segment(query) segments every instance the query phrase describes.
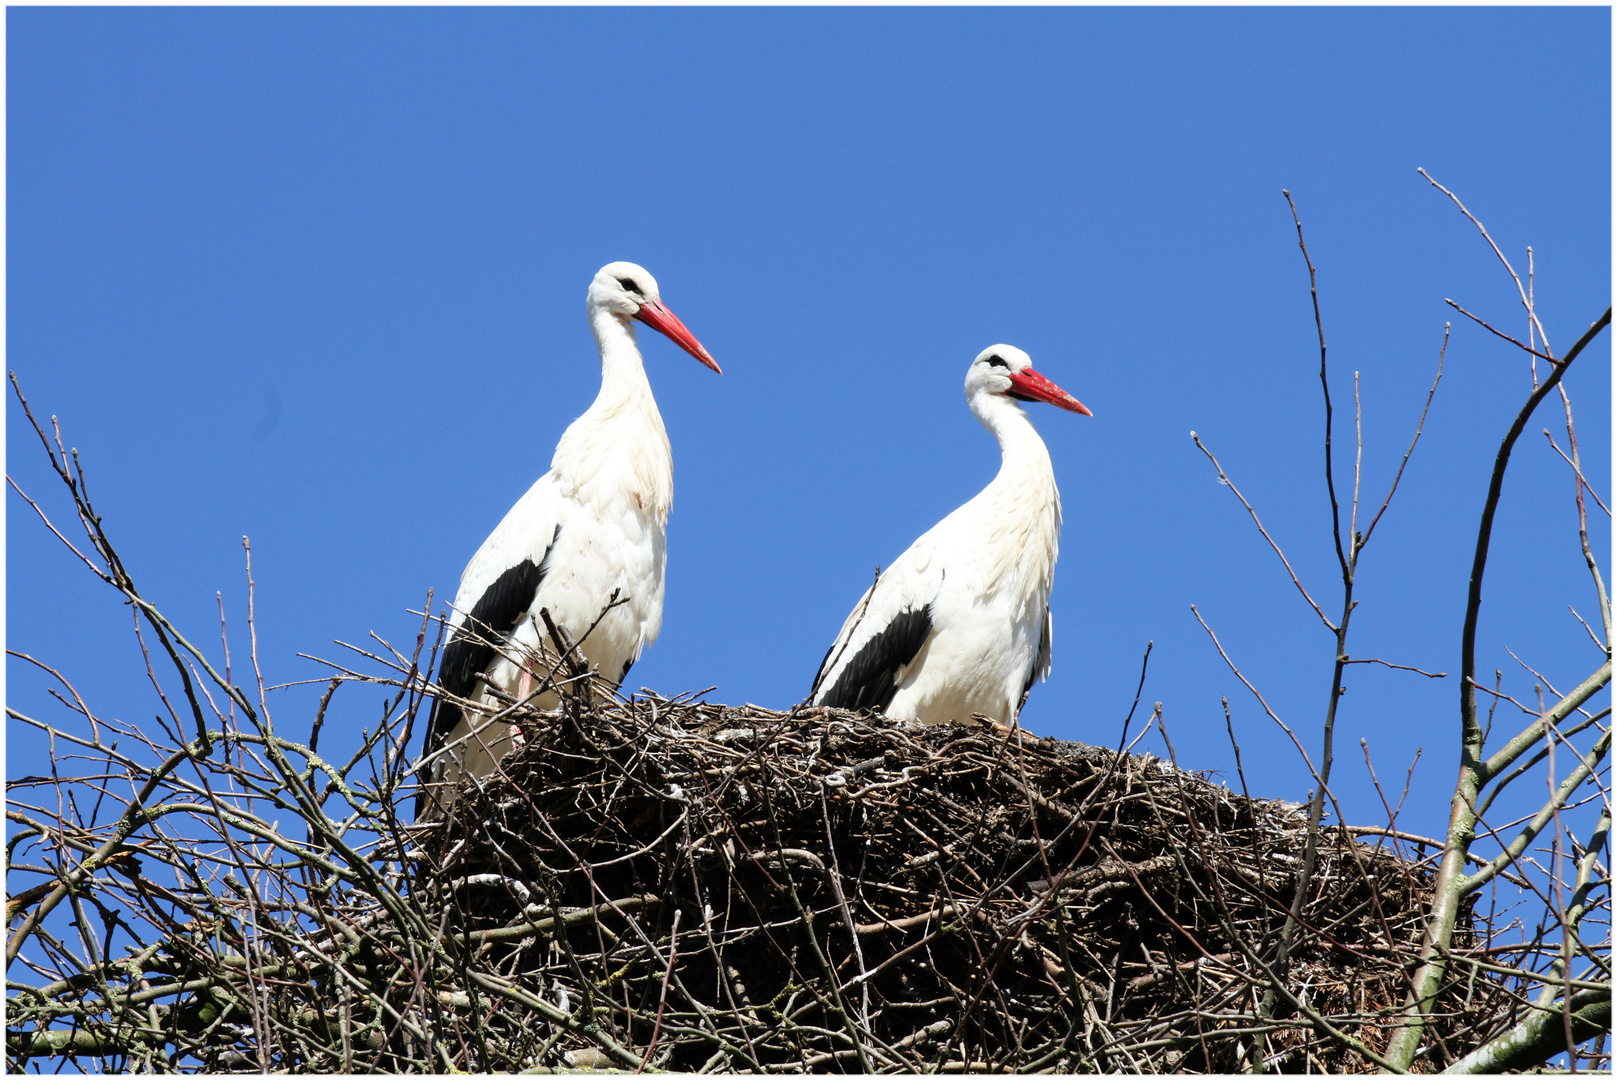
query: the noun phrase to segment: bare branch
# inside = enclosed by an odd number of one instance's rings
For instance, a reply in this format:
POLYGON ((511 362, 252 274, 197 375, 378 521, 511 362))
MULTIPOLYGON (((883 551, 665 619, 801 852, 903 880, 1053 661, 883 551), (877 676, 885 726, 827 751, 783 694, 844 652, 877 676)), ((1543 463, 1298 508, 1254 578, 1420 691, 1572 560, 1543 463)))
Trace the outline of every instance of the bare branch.
POLYGON ((1339 507, 1334 485, 1332 453, 1332 421, 1333 415, 1326 366, 1326 344, 1319 304, 1315 269, 1308 252, 1297 210, 1288 190, 1282 192, 1292 213, 1299 243, 1309 273, 1311 298, 1315 317, 1320 357, 1320 379, 1325 403, 1325 473, 1332 514, 1333 536, 1340 565, 1345 580, 1351 575, 1350 560, 1344 549, 1341 536, 1339 507))
POLYGON ((1256 698, 1266 715, 1288 735, 1307 766, 1316 783, 1319 783, 1320 777, 1307 752, 1290 728, 1270 707, 1259 690, 1247 679, 1229 657, 1216 635, 1201 616, 1195 605, 1191 604, 1191 612, 1206 632, 1231 671, 1256 698))
POLYGON ((1344 658, 1343 663, 1348 664, 1364 663, 1379 664, 1389 668, 1413 672, 1434 679, 1447 677, 1445 672, 1432 673, 1416 667, 1391 663, 1378 658, 1344 658))
POLYGON ((1480 612, 1482 583, 1490 546, 1492 527, 1512 449, 1530 417, 1551 388, 1557 384, 1583 349, 1610 323, 1612 313, 1610 307, 1590 326, 1523 406, 1501 444, 1496 459, 1481 518, 1471 573, 1461 646, 1461 704, 1462 722, 1468 742, 1474 741, 1481 731, 1477 725, 1474 689, 1476 628, 1480 612))
POLYGON ((1282 562, 1298 591, 1321 619, 1325 626, 1334 633, 1337 629, 1301 583, 1283 552, 1267 531, 1250 503, 1228 477, 1215 456, 1201 441, 1197 433, 1193 430, 1190 435, 1196 445, 1209 459, 1218 471, 1220 482, 1231 490, 1246 509, 1260 532, 1282 562))
POLYGON ((1406 466, 1422 434, 1426 417, 1443 373, 1443 367, 1450 331, 1450 324, 1445 323, 1443 339, 1435 375, 1410 444, 1402 458, 1398 469, 1381 506, 1365 530, 1362 538, 1357 541, 1357 546, 1361 549, 1367 544, 1379 521, 1387 509, 1399 485, 1406 466))
POLYGON ((1537 351, 1508 334, 1504 333, 1451 299, 1445 297, 1445 303, 1493 334, 1538 358, 1543 359, 1553 364, 1561 363, 1552 357, 1537 351))
POLYGON ((1582 493, 1588 486, 1581 473, 1581 461, 1570 399, 1563 383, 1557 387, 1562 400, 1571 456, 1570 461, 1577 479, 1575 486, 1575 503, 1578 516, 1580 544, 1597 593, 1598 603, 1605 629, 1608 655, 1611 651, 1612 633, 1610 603, 1603 577, 1589 543, 1586 508, 1582 493))
POLYGON ((1360 496, 1363 451, 1362 406, 1360 391, 1360 372, 1355 369, 1353 384, 1354 393, 1355 447, 1353 495, 1350 517, 1350 536, 1354 538, 1353 545, 1356 553, 1359 546, 1357 525, 1360 496))
POLYGON ((97 567, 66 538, 33 499, 22 490, 8 474, 6 480, 18 495, 23 498, 36 513, 49 531, 90 570, 108 584, 112 584, 113 580, 109 575, 97 567))
MULTIPOLYGON (((1485 784, 1502 773, 1514 761, 1543 738, 1542 721, 1536 714, 1533 722, 1486 760, 1479 763, 1478 772, 1481 784, 1485 784)), ((1557 725, 1608 684, 1611 676, 1611 662, 1609 658, 1599 669, 1542 715, 1553 725, 1557 725)))
MULTIPOLYGON (((1534 1007, 1516 1027, 1467 1055, 1444 1071, 1459 1074, 1495 1074, 1529 1069, 1565 1049, 1561 1010, 1534 1007)), ((1573 1037, 1579 1041, 1607 1033, 1611 1026, 1612 991, 1608 985, 1605 989, 1580 991, 1566 1002, 1572 1011, 1573 1037)))
POLYGON ((1606 645, 1577 611, 1570 604, 1567 609, 1573 614, 1575 618, 1586 631, 1593 642, 1602 652, 1608 651, 1606 645))
MULTIPOLYGON (((1522 304, 1545 347, 1545 352, 1554 357, 1543 328, 1537 317, 1535 305, 1523 288, 1520 278, 1481 222, 1468 210, 1452 192, 1434 179, 1422 167, 1416 170, 1432 185, 1449 197, 1456 206, 1477 228, 1509 274, 1518 291, 1522 304)), ((1568 356, 1563 362, 1570 362, 1572 356, 1568 356)))
POLYGON ((1573 794, 1592 774, 1609 747, 1612 733, 1608 730, 1602 733, 1601 737, 1557 789, 1553 795, 1523 828, 1500 856, 1490 862, 1489 867, 1467 877, 1461 887, 1462 893, 1471 892, 1483 885, 1506 866, 1511 865, 1526 849, 1529 844, 1568 802, 1573 794))
POLYGON ((1543 433, 1552 448, 1573 470, 1578 481, 1582 486, 1594 499, 1603 512, 1610 516, 1612 512, 1588 483, 1577 464, 1561 450, 1549 428, 1544 428, 1543 433))
MULTIPOLYGON (((1497 796, 1517 779, 1546 758, 1549 752, 1547 747, 1541 747, 1536 753, 1519 761, 1511 771, 1499 777, 1485 798, 1478 803, 1476 813, 1479 818, 1485 816, 1497 796)), ((1589 716, 1583 720, 1564 729, 1558 728, 1551 729, 1557 737, 1563 741, 1593 726, 1612 712, 1609 707, 1589 716)))
MULTIPOLYGON (((1437 851, 1441 851, 1445 843, 1437 839, 1403 831, 1379 826, 1350 826, 1344 826, 1345 831, 1356 836, 1384 836, 1411 843, 1428 846, 1437 851)), ((1474 854, 1467 854, 1467 861, 1480 867, 1490 866, 1490 861, 1474 854)), ((1499 875, 1523 887, 1527 887, 1526 880, 1502 870, 1499 875)))

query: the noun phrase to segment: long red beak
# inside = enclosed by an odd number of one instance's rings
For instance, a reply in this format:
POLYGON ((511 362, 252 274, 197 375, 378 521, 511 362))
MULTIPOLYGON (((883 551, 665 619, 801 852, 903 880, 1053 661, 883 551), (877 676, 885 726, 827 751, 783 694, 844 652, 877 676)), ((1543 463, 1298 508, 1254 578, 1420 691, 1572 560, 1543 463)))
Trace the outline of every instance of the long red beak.
POLYGON ((1051 404, 1059 408, 1088 416, 1093 415, 1087 407, 1047 378, 1030 367, 1010 375, 1012 387, 1007 393, 1010 397, 1026 401, 1039 401, 1051 404))
POLYGON ((680 319, 658 300, 643 301, 635 317, 668 337, 691 355, 716 372, 722 374, 721 368, 680 319))

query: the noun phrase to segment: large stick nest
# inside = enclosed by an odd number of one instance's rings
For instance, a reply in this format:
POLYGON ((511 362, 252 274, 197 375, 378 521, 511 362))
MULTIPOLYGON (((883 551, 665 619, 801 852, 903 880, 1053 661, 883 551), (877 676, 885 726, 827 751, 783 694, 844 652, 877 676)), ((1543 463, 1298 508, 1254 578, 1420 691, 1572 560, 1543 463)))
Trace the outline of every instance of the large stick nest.
MULTIPOLYGON (((472 962, 571 1015, 571 1026, 536 1022, 532 1011, 453 992, 452 1042, 479 1028, 472 1067, 635 1067, 720 1071, 1045 1070, 1239 1071, 1260 1037, 1266 1068, 1293 1071, 1374 1070, 1353 1042, 1379 1053, 1408 986, 1405 970, 1430 896, 1427 869, 1326 828, 1283 971, 1285 992, 1263 1002, 1304 857, 1308 815, 1297 804, 1249 799, 1162 760, 963 725, 923 727, 822 708, 785 713, 638 697, 632 704, 527 716, 527 746, 504 760, 502 774, 464 788, 448 819, 416 834, 417 883, 444 909, 446 933, 472 935, 472 962)), ((1486 1037, 1471 1021, 1501 1014, 1498 985, 1472 969, 1434 1008, 1435 1057, 1453 1059, 1486 1037)), ((1467 913, 1454 940, 1457 954, 1476 950, 1467 913)), ((374 1067, 408 1067, 383 1052, 374 1067)))

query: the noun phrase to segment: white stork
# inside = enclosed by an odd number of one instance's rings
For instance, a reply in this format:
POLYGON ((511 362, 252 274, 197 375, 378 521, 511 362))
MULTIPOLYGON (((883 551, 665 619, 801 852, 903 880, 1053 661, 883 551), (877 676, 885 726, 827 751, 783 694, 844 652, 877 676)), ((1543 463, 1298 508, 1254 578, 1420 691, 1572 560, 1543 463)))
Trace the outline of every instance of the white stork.
POLYGON ((987 487, 916 540, 877 580, 851 612, 821 664, 810 695, 813 705, 880 710, 889 718, 941 723, 980 714, 1009 724, 1017 716, 1035 680, 1049 676, 1052 626, 1049 605, 1061 520, 1059 496, 1048 451, 1018 401, 1041 401, 1087 416, 1091 411, 1034 369, 1025 351, 999 344, 980 352, 969 368, 964 388, 971 411, 1000 443, 1002 468, 987 487))
MULTIPOLYGON (((661 626, 666 556, 666 524, 672 498, 672 459, 666 431, 645 373, 632 320, 638 320, 665 335, 716 373, 721 370, 707 350, 661 301, 657 283, 642 266, 614 261, 598 271, 587 292, 587 313, 601 356, 602 383, 594 403, 562 434, 548 471, 521 497, 477 551, 463 572, 449 623, 449 639, 439 666, 439 686, 449 695, 485 706, 479 711, 465 710, 447 697, 435 699, 426 737, 427 776, 416 812, 428 811, 428 790, 441 805, 463 775, 486 776, 519 736, 510 724, 487 718, 503 706, 484 683, 520 700, 528 699, 548 641, 541 608, 580 645, 585 662, 620 684, 644 646, 655 641, 661 626), (602 615, 616 590, 621 604, 602 615)), ((555 707, 555 693, 548 691, 532 701, 540 708, 555 707)))

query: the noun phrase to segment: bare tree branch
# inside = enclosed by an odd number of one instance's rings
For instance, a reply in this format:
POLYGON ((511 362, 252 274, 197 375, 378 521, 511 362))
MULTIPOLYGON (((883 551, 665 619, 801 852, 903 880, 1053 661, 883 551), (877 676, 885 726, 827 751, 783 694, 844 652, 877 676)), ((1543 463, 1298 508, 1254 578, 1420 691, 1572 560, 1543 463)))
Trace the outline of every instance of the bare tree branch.
POLYGON ((1291 210, 1298 237, 1299 245, 1309 272, 1310 289, 1320 353, 1320 378, 1325 407, 1325 474, 1332 515, 1333 536, 1340 565, 1345 579, 1351 574, 1349 558, 1342 544, 1339 507, 1334 485, 1332 450, 1332 422, 1333 414, 1326 368, 1326 345, 1319 305, 1315 268, 1307 249, 1299 216, 1289 191, 1282 191, 1291 210))
MULTIPOLYGON (((1495 1074, 1526 1069, 1542 1063, 1564 1047, 1561 1010, 1534 1008, 1524 1020, 1505 1034, 1467 1055, 1443 1071, 1458 1074, 1495 1074)), ((1579 991, 1568 1002, 1572 1010, 1573 1038, 1580 1041, 1608 1033, 1611 1027, 1612 990, 1609 986, 1605 989, 1579 991)))
POLYGON ((1580 469, 1566 453, 1560 449, 1549 429, 1545 428, 1543 433, 1553 450, 1572 468, 1577 479, 1582 486, 1594 499, 1603 512, 1610 516, 1611 512, 1600 497, 1587 482, 1580 469))
POLYGON ((1220 482, 1231 490, 1246 509, 1260 532, 1282 562, 1298 591, 1321 619, 1325 626, 1334 633, 1337 628, 1330 620, 1301 583, 1283 552, 1267 531, 1250 503, 1229 478, 1215 456, 1201 441, 1197 433, 1193 430, 1190 435, 1196 445, 1214 465, 1219 475, 1220 482))
POLYGON ((1544 359, 1553 364, 1561 363, 1552 357, 1537 351, 1508 334, 1504 333, 1451 299, 1446 298, 1444 302, 1493 334, 1540 359, 1544 359))
POLYGON ((1410 671, 1432 679, 1445 678, 1447 673, 1441 672, 1429 672, 1417 667, 1392 663, 1378 658, 1344 658, 1344 664, 1369 663, 1378 664, 1392 669, 1410 671))
POLYGON ((1395 494, 1409 460, 1422 434, 1426 417, 1443 373, 1443 367, 1451 325, 1445 323, 1443 340, 1433 382, 1430 388, 1410 444, 1402 458, 1398 469, 1381 506, 1364 531, 1362 539, 1356 541, 1361 550, 1368 541, 1395 494))
MULTIPOLYGON (((1522 286, 1519 276, 1482 224, 1460 201, 1456 195, 1434 179, 1422 168, 1418 168, 1417 172, 1428 180, 1430 184, 1447 195, 1455 205, 1477 228, 1509 274, 1516 287, 1523 306, 1545 347, 1545 352, 1553 357, 1547 337, 1537 316, 1534 303, 1522 286)), ((1562 362, 1570 362, 1570 355, 1562 362)))

